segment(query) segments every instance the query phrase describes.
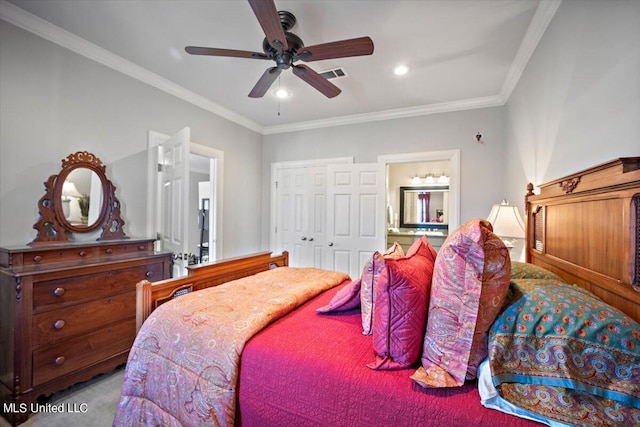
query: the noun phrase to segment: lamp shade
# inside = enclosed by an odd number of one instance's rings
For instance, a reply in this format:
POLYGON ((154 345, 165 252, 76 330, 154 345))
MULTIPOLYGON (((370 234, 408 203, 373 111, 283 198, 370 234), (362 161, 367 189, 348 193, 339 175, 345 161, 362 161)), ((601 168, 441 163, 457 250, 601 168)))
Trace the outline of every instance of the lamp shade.
POLYGON ((507 201, 504 201, 500 204, 494 204, 487 219, 493 225, 494 232, 497 236, 502 237, 517 238, 521 239, 525 237, 525 225, 517 207, 512 205, 509 205, 507 201))
POLYGON ((83 196, 80 194, 75 185, 73 182, 67 180, 63 184, 62 192, 62 196, 67 197, 75 197, 79 198, 83 196))

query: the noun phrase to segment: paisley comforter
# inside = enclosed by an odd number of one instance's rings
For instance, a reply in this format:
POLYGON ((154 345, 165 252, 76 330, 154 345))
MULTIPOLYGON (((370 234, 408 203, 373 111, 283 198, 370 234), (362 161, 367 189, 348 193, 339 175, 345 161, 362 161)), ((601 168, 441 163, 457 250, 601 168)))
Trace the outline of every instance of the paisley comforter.
POLYGON ((183 425, 209 425, 232 426, 234 422, 239 359, 245 344, 251 337, 272 321, 281 317, 323 291, 333 287, 349 278, 343 273, 307 268, 294 268, 282 267, 221 285, 185 295, 163 305, 153 312, 140 330, 130 353, 119 403, 114 421, 115 426, 152 425, 178 426, 183 425))

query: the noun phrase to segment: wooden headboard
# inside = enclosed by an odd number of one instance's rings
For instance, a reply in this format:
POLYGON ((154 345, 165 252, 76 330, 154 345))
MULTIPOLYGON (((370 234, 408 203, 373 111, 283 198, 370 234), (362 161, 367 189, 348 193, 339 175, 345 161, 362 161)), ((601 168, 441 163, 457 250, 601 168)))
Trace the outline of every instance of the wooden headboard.
POLYGON ((146 280, 138 282, 136 292, 136 325, 138 330, 149 315, 160 305, 183 294, 207 288, 274 268, 288 266, 288 252, 284 251, 281 255, 272 256, 271 252, 262 252, 239 257, 225 259, 206 264, 188 267, 188 276, 173 279, 169 279, 152 283, 146 280))
POLYGON ((527 228, 527 262, 541 266, 557 274, 567 281, 585 288, 606 302, 620 309, 640 323, 640 157, 618 159, 539 186, 541 194, 533 195, 533 185, 529 184, 526 198, 527 228))

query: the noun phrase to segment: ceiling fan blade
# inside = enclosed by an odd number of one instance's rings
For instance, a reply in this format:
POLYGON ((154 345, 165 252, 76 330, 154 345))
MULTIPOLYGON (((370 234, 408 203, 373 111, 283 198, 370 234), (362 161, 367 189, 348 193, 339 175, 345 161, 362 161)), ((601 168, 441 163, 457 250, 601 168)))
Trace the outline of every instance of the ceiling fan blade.
POLYGON ((265 34, 270 45, 281 52, 288 49, 288 45, 279 16, 273 0, 248 0, 250 5, 260 24, 265 34))
POLYGON ((251 91, 248 96, 252 98, 258 98, 263 97, 270 87, 280 74, 282 70, 276 67, 273 67, 266 70, 260 78, 254 87, 251 91))
POLYGON ((206 55, 211 56, 234 57, 246 58, 259 59, 270 59, 266 54, 262 53, 238 50, 226 49, 212 48, 206 47, 188 46, 184 48, 186 52, 193 55, 206 55))
POLYGON ((336 86, 310 68, 304 65, 294 65, 292 70, 294 74, 306 82, 329 98, 332 98, 341 93, 341 90, 336 86))
POLYGON ((306 62, 337 58, 371 55, 374 50, 374 44, 370 37, 362 37, 358 38, 332 42, 310 46, 304 46, 296 56, 297 58, 306 62))

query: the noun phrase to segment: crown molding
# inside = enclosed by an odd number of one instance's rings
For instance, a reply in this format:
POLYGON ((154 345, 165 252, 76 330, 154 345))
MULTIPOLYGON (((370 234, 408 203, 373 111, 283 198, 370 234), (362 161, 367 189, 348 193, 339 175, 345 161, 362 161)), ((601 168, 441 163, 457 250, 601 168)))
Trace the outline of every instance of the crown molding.
POLYGON ((10 23, 99 63, 168 93, 201 108, 242 126, 262 134, 262 126, 205 98, 135 64, 63 29, 24 10, 4 0, 0 0, 0 18, 10 23))
POLYGON ((500 106, 505 105, 505 100, 498 95, 487 97, 425 105, 391 110, 346 116, 296 123, 278 126, 264 127, 263 134, 272 134, 305 130, 327 127, 345 125, 402 118, 458 111, 481 108, 500 106))
POLYGON ((522 42, 501 89, 500 96, 507 101, 510 97, 533 53, 560 5, 563 0, 541 0, 522 42))
POLYGON ((490 107, 505 105, 518 82, 529 60, 546 29, 563 0, 542 0, 539 4, 534 16, 511 66, 499 94, 487 97, 456 101, 346 116, 281 125, 264 127, 259 124, 216 103, 141 67, 92 43, 46 21, 4 0, 0 0, 0 18, 10 23, 99 63, 120 72, 237 124, 264 135, 370 122, 490 107))

